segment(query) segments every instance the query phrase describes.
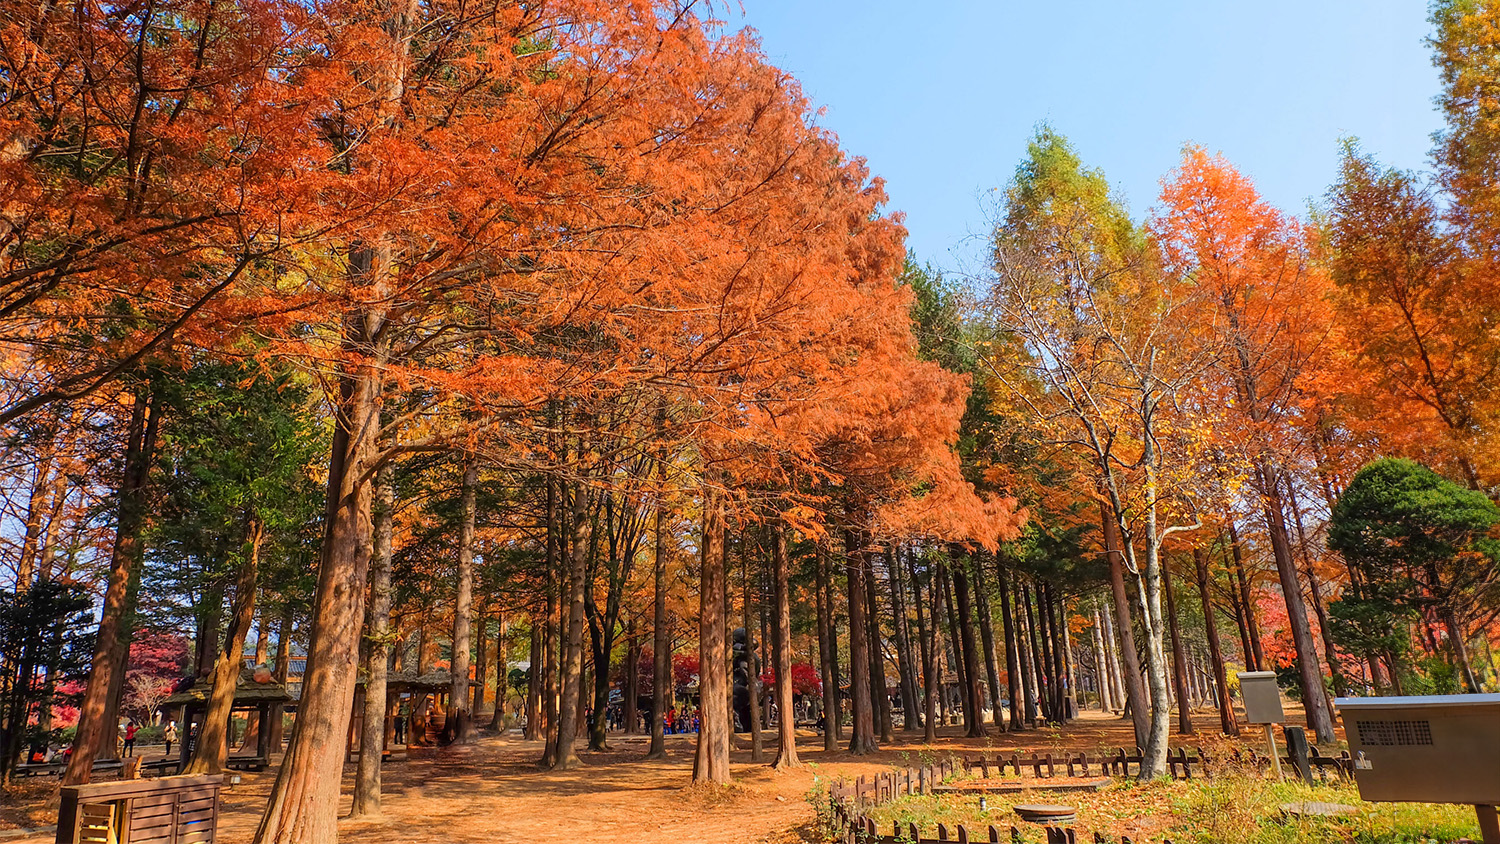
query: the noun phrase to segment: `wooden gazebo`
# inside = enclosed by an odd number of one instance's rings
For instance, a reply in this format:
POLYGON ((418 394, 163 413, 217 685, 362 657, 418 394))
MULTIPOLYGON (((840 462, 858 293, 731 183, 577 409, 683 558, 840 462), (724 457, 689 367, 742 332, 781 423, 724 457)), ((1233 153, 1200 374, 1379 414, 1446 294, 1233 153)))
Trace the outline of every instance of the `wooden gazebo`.
MULTIPOLYGON (((416 701, 431 694, 436 705, 447 711, 446 699, 451 689, 452 680, 451 673, 444 669, 436 669, 420 675, 410 672, 392 672, 387 678, 384 737, 382 751, 388 749, 393 740, 395 723, 403 697, 416 701)), ((361 676, 356 687, 349 733, 347 739, 347 755, 352 758, 359 752, 363 721, 366 678, 361 676)), ((408 744, 412 743, 417 725, 409 723, 408 744)))
MULTIPOLYGON (((256 755, 249 758, 230 756, 230 764, 240 760, 266 765, 271 751, 269 744, 272 731, 269 727, 274 712, 279 713, 279 707, 293 700, 285 686, 271 679, 259 681, 251 670, 245 669, 240 673, 231 711, 253 711, 259 714, 256 755)), ((212 688, 207 678, 195 678, 191 685, 174 693, 162 702, 161 709, 180 709, 179 723, 182 734, 180 744, 179 769, 191 758, 203 720, 212 688)))

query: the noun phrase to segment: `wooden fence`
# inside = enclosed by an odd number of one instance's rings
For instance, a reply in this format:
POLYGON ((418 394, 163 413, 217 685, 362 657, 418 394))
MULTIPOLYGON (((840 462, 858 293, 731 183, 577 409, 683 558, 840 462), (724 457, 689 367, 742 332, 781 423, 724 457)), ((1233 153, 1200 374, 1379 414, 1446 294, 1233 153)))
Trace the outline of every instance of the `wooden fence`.
MULTIPOLYGON (((1326 782, 1337 780, 1353 781, 1354 777, 1353 761, 1346 749, 1336 756, 1326 756, 1321 754, 1316 746, 1311 746, 1309 758, 1311 772, 1316 780, 1326 782)), ((1236 764, 1267 768, 1271 766, 1270 756, 1259 754, 1253 749, 1240 750, 1236 748, 1229 758, 1236 764)), ((1282 755, 1280 761, 1284 772, 1289 776, 1296 776, 1291 756, 1282 755)))
MULTIPOLYGON (((829 787, 829 803, 833 822, 843 844, 939 844, 947 842, 1020 842, 1033 838, 1015 826, 1009 826, 1003 838, 1000 828, 992 825, 980 833, 972 833, 966 826, 938 824, 933 838, 916 825, 894 823, 890 835, 880 833, 874 821, 866 815, 867 810, 905 796, 932 793, 933 788, 963 770, 971 770, 975 764, 984 771, 985 757, 978 760, 951 759, 922 767, 888 772, 871 777, 862 776, 852 781, 834 782, 829 787)), ((1038 833, 1049 844, 1077 844, 1077 831, 1071 828, 1037 827, 1038 833)), ((1027 770, 1058 770, 1060 759, 1049 768, 1039 768, 1029 764, 1027 758, 1027 770)), ((1092 837, 1095 844, 1111 844, 1110 840, 1097 833, 1092 837)), ((1133 844, 1128 837, 1121 837, 1118 844, 1133 844)), ((1082 765, 1075 757, 1074 765, 1082 765)), ((1013 761, 1007 757, 1005 765, 1013 761)))
MULTIPOLYGON (((1129 755, 1122 749, 1117 749, 1113 755, 1090 757, 1083 753, 1055 755, 1051 753, 1022 757, 1019 753, 997 756, 984 755, 964 759, 963 763, 970 773, 977 772, 982 778, 1003 777, 1009 772, 1017 776, 1030 776, 1036 778, 1106 776, 1128 777, 1138 775, 1144 757, 1139 749, 1129 755)), ((1210 758, 1200 749, 1194 749, 1193 756, 1184 748, 1168 751, 1168 774, 1173 778, 1192 779, 1195 775, 1202 778, 1209 775, 1210 758)))
MULTIPOLYGON (((1120 749, 1107 755, 1033 753, 1024 757, 1017 753, 948 759, 934 764, 833 783, 828 789, 833 820, 846 844, 936 844, 940 842, 1020 842, 1028 838, 1019 827, 1009 826, 1005 832, 992 824, 978 834, 960 825, 938 824, 933 838, 913 824, 894 824, 889 835, 880 832, 866 811, 906 795, 928 794, 958 773, 977 774, 982 780, 1010 776, 1038 779, 1099 776, 1128 777, 1139 775, 1143 756, 1139 747, 1132 754, 1120 749)), ((1221 764, 1199 748, 1179 748, 1168 752, 1168 774, 1176 779, 1210 778, 1221 764)), ((1314 746, 1309 761, 1314 776, 1321 781, 1353 778, 1353 762, 1346 750, 1338 756, 1321 756, 1314 746)), ((1222 764, 1267 768, 1272 760, 1252 750, 1235 749, 1222 764)), ((1076 844, 1078 833, 1072 828, 1040 827, 1047 844, 1076 844)), ((1295 777, 1289 756, 1281 758, 1285 771, 1295 777)), ((1091 838, 1095 844, 1110 844, 1105 837, 1097 833, 1091 838)), ((1119 844, 1133 844, 1128 837, 1120 837, 1119 844)))

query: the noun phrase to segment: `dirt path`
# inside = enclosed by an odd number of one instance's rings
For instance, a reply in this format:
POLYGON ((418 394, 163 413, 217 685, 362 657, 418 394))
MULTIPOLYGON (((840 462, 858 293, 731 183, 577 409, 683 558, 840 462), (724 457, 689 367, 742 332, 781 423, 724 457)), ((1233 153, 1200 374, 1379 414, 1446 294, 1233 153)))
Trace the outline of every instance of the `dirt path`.
MULTIPOLYGON (((382 819, 342 820, 340 828, 343 840, 376 844, 499 844, 542 842, 606 844, 745 844, 807 841, 815 815, 806 797, 817 778, 855 776, 912 764, 953 751, 1090 752, 1131 744, 1128 723, 1091 713, 1063 730, 1040 730, 973 740, 958 738, 960 728, 944 728, 936 745, 922 745, 919 736, 898 735, 897 743, 875 755, 858 758, 821 751, 822 738, 809 733, 799 737, 799 753, 806 766, 778 775, 763 764, 751 764, 748 749, 732 753, 734 786, 722 791, 689 788, 695 736, 668 736, 669 759, 645 762, 646 737, 612 735, 610 753, 580 752, 584 766, 569 772, 540 771, 535 765, 542 746, 513 735, 485 737, 473 746, 412 751, 409 758, 386 765, 382 819)), ((224 793, 219 840, 225 844, 250 842, 274 778, 274 770, 242 775, 243 782, 224 793)), ((36 826, 56 818, 45 806, 46 793, 4 795, 29 805, 12 804, 3 815, 9 826, 36 826)), ((1183 745, 1220 744, 1213 713, 1201 713, 1197 719, 1202 743, 1188 736, 1183 745)), ((349 810, 353 765, 346 766, 341 815, 349 810)), ((5 842, 51 842, 52 834, 10 839, 5 842)))

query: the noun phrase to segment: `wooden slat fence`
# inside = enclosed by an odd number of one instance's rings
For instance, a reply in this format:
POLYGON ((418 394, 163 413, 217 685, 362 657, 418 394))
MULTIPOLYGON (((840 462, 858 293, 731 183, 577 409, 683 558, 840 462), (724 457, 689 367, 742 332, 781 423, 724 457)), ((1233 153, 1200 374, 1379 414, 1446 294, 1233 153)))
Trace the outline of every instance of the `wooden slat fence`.
MULTIPOLYGON (((1005 777, 1008 772, 1017 776, 1038 778, 1106 776, 1129 777, 1139 773, 1143 755, 1138 748, 1133 754, 1118 748, 1113 755, 1090 757, 1085 753, 1055 755, 1051 753, 1022 756, 1018 753, 996 756, 984 755, 963 759, 964 764, 969 772, 978 772, 983 779, 1005 777)), ((1168 774, 1174 778, 1190 779, 1209 776, 1211 760, 1201 748, 1195 748, 1191 756, 1185 747, 1168 751, 1168 774)))
MULTIPOLYGON (((1315 779, 1322 782, 1341 781, 1354 781, 1353 761, 1347 750, 1336 756, 1322 755, 1316 746, 1311 746, 1309 759, 1310 767, 1315 779)), ((1230 757, 1233 763, 1268 769, 1271 765, 1270 755, 1258 754, 1254 749, 1247 748, 1243 750, 1237 748, 1230 757)), ((1290 756, 1282 755, 1280 759, 1284 772, 1291 776, 1295 776, 1290 756)))
MULTIPOLYGON (((1030 833, 1011 825, 1003 834, 998 826, 991 825, 976 834, 963 825, 938 824, 933 838, 915 824, 894 824, 889 836, 880 832, 872 819, 866 815, 867 810, 904 796, 932 794, 932 789, 960 771, 971 769, 968 760, 950 759, 918 768, 912 768, 832 783, 829 787, 829 799, 835 825, 844 844, 941 844, 945 842, 1021 842, 1043 837, 1047 844, 1078 844, 1077 831, 1071 828, 1039 827, 1030 833)), ((1110 839, 1096 833, 1092 840, 1097 844, 1112 844, 1110 839)), ((1127 836, 1117 840, 1122 844, 1134 844, 1127 836)), ((1051 770, 1059 770, 1059 760, 1054 760, 1051 770)))

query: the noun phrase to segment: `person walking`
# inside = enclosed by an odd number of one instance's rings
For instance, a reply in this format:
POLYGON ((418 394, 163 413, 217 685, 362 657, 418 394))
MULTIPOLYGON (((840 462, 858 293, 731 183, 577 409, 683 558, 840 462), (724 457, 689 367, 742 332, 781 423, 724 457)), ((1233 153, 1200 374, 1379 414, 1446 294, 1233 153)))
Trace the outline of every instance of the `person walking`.
POLYGON ((124 756, 133 756, 134 752, 136 737, 140 727, 132 720, 127 725, 125 731, 124 748, 124 756))
POLYGON ((165 746, 164 756, 170 757, 173 744, 178 740, 178 728, 174 719, 168 723, 163 732, 163 738, 165 746))

